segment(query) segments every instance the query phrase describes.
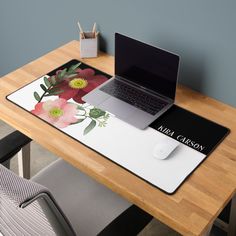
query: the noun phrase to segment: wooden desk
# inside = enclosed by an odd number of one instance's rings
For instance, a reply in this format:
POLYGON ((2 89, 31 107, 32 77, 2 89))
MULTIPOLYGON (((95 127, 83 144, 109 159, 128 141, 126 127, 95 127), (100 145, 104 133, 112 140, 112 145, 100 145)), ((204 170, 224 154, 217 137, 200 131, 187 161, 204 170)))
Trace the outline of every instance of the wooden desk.
POLYGON ((224 207, 235 194, 236 186, 236 109, 201 94, 195 92, 182 86, 178 86, 177 93, 177 104, 193 112, 210 119, 231 129, 231 133, 224 141, 185 182, 174 195, 167 195, 156 188, 151 186, 142 180, 79 143, 27 112, 6 100, 5 96, 26 84, 74 58, 78 59, 90 65, 108 73, 113 74, 113 68, 114 58, 102 52, 98 58, 82 60, 79 57, 79 42, 73 41, 18 69, 0 79, 0 119, 22 132, 49 150, 67 161, 87 174, 151 214, 156 218, 180 233, 184 235, 201 235, 207 232, 210 226, 224 207))

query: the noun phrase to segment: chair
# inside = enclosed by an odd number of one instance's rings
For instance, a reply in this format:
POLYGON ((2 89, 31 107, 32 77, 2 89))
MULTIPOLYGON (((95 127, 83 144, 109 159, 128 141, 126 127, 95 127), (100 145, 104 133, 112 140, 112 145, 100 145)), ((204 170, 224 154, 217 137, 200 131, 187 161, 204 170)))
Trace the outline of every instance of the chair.
POLYGON ((18 163, 19 175, 25 178, 29 179, 30 177, 30 143, 32 140, 23 134, 18 131, 15 131, 0 140, 0 163, 1 163, 8 168, 10 167, 10 160, 14 155, 18 154, 18 163))
MULTIPOLYGON (((78 235, 87 236, 98 235, 102 236, 111 235, 136 235, 151 221, 152 216, 142 210, 124 199, 117 194, 95 181, 64 161, 59 159, 42 170, 30 180, 25 179, 18 176, 4 166, 0 164, 0 232, 5 236, 12 235, 27 235, 31 236, 42 235, 78 235)), ((10 159, 25 142, 15 146, 6 142, 4 138, 7 149, 0 152, 0 161, 6 161, 10 159)), ((18 134, 22 140, 23 134, 18 134)), ((4 147, 0 141, 0 147, 4 147)))

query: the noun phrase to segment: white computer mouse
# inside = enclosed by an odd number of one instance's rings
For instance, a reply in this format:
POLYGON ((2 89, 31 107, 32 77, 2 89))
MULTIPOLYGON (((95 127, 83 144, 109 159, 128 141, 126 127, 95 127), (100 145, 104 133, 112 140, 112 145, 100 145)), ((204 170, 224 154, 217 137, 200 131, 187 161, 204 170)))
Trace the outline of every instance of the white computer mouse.
POLYGON ((157 142, 158 143, 154 146, 153 151, 153 155, 156 159, 163 160, 167 158, 176 148, 176 147, 181 143, 170 137, 166 137, 157 142))

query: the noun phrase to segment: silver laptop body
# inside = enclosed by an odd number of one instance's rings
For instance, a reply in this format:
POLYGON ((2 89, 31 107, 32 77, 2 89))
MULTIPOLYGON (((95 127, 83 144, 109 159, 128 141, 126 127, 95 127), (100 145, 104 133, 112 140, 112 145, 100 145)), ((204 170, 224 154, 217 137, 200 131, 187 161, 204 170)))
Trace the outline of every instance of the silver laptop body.
POLYGON ((115 35, 115 76, 86 95, 82 98, 84 101, 101 109, 109 112, 113 114, 118 118, 140 129, 144 129, 166 111, 174 104, 179 66, 179 56, 177 55, 144 43, 117 33, 115 35))

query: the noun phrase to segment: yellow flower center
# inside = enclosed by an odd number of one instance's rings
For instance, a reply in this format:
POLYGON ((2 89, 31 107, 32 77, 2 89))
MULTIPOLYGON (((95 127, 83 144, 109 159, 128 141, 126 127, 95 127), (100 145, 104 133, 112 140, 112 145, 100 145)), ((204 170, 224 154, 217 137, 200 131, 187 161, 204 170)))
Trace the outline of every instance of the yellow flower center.
POLYGON ((86 80, 82 78, 76 78, 74 79, 69 82, 69 86, 74 89, 81 89, 85 88, 88 84, 87 80, 86 80))
POLYGON ((52 108, 49 112, 50 116, 53 118, 58 118, 64 114, 64 111, 61 109, 57 107, 52 108))

